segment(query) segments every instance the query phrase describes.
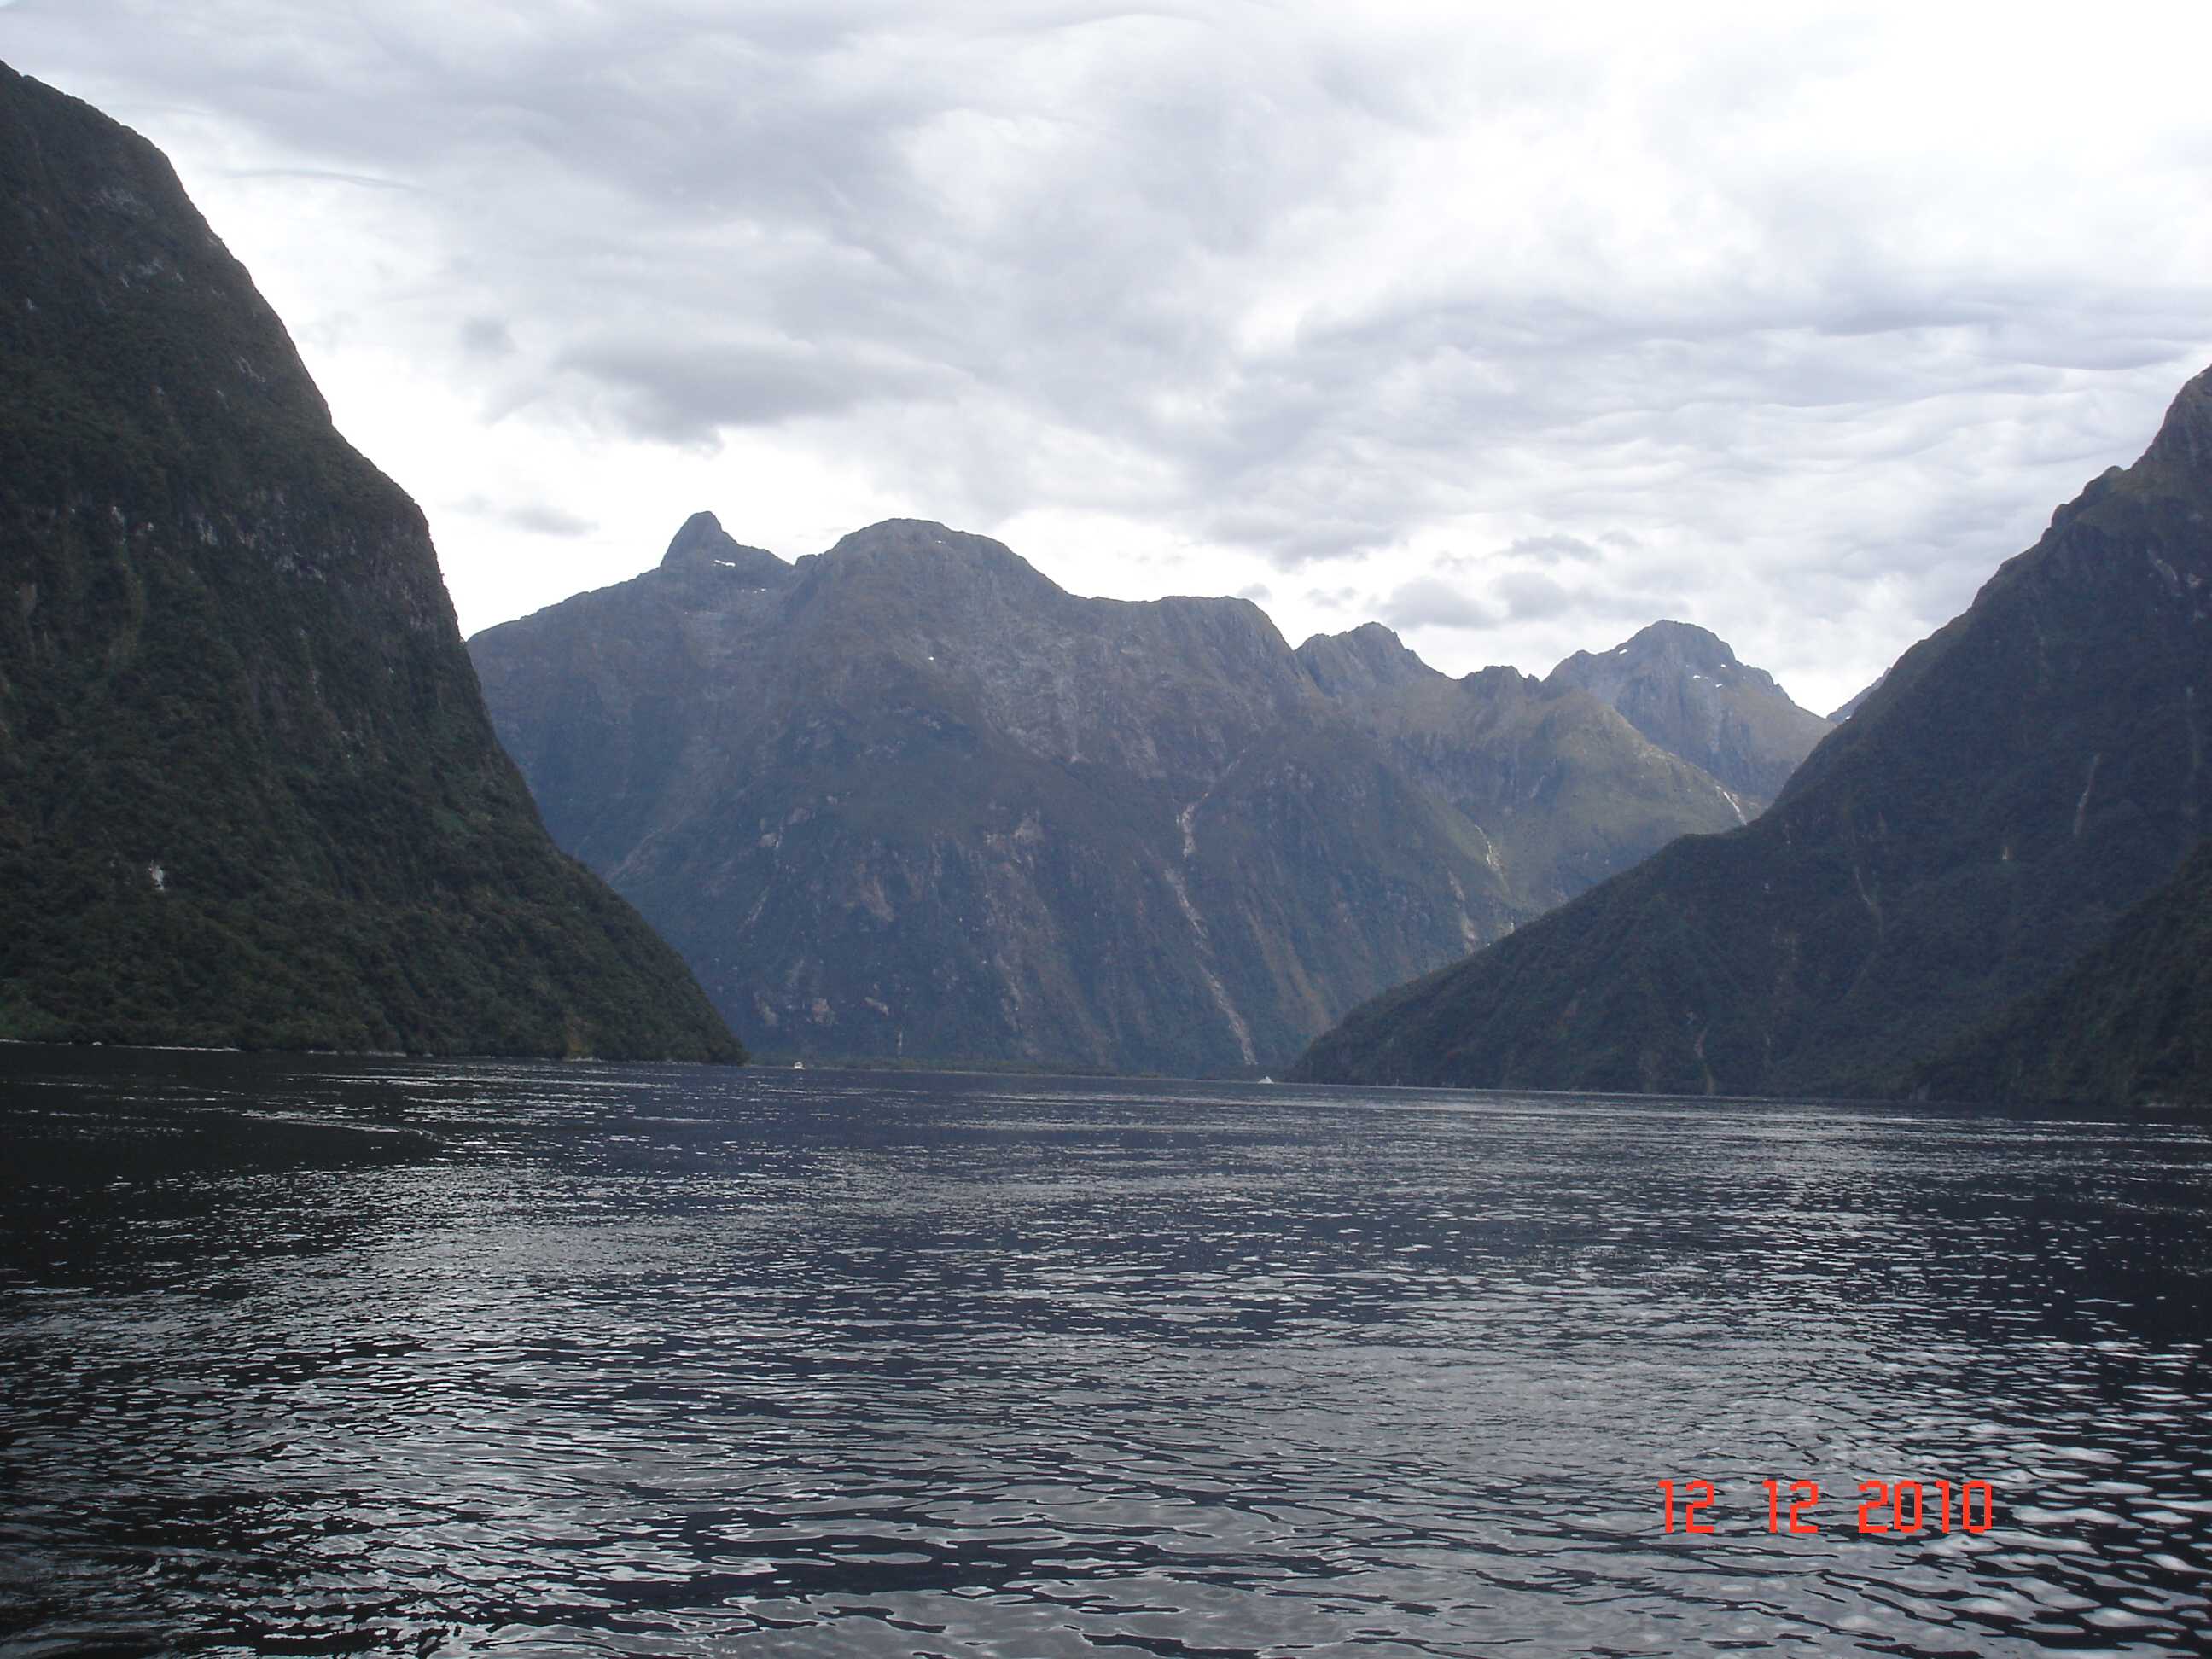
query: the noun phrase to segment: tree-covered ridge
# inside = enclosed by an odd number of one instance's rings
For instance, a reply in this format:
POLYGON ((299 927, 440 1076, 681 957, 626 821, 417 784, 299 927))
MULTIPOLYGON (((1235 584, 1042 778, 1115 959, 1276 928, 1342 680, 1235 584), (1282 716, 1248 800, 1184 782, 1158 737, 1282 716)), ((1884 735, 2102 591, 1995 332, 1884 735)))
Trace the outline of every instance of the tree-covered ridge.
POLYGON ((2051 988, 2013 1006, 1990 1024, 1929 1063, 1916 1078, 1919 1089, 1940 1097, 2056 1102, 2212 1103, 2212 838, 2201 842, 2176 877, 2120 918, 2107 939, 2087 953, 2051 988))
POLYGON ((2202 714, 2212 698, 2212 372, 2183 388, 2154 442, 2132 469, 2112 469, 2060 511, 2038 544, 2001 568, 1968 611, 1905 654, 1850 720, 1820 744, 1765 815, 1733 835, 1687 838, 1466 962, 1377 997, 1312 1046, 1300 1072, 1316 1079, 1699 1092, 1880 1092, 1905 1085, 1914 1068, 2057 976, 2104 937, 2117 916, 2172 876, 2212 809, 2202 714))
POLYGON ((158 150, 88 106, 0 67, 0 1037, 732 1060, 742 1053, 678 962, 623 902, 552 846, 489 727, 419 509, 339 437, 280 323, 190 204, 158 150))

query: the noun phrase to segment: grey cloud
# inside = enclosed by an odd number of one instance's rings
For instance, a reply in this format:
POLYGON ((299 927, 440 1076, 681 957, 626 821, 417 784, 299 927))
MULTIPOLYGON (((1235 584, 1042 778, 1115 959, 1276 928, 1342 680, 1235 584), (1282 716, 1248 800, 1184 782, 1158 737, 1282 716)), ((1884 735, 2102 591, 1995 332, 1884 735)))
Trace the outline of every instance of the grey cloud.
POLYGON ((772 424, 796 417, 830 415, 880 398, 909 397, 943 385, 943 373, 924 366, 817 348, 799 342, 703 342, 640 336, 583 341, 562 351, 550 365, 556 373, 580 375, 611 394, 621 421, 635 430, 680 443, 709 442, 721 428, 772 424))
POLYGON ((1515 572, 1501 576, 1493 583, 1492 591, 1504 604, 1507 616, 1517 619, 1534 619, 1559 615, 1575 607, 1575 598, 1557 581, 1538 572, 1515 572))
POLYGON ((473 356, 491 358, 501 358, 513 356, 516 349, 514 340, 506 323, 495 318, 477 316, 465 319, 460 325, 459 337, 464 350, 473 356))
POLYGON ((1510 544, 1505 550, 1510 555, 1546 559, 1591 560, 1600 557, 1598 547, 1581 538, 1559 532, 1521 537, 1510 544))
POLYGON ((230 176, 235 178, 301 178, 356 185, 374 189, 409 191, 414 187, 396 179, 328 168, 310 167, 240 167, 228 170, 230 176))
POLYGON ((591 534, 599 527, 595 521, 544 503, 499 503, 475 495, 454 503, 456 510, 473 516, 491 518, 529 532, 562 538, 578 538, 591 534))
POLYGON ((1537 569, 1504 573, 1492 582, 1489 592, 1505 618, 1516 623, 1549 623, 1571 619, 1597 644, 1597 635, 1623 622, 1642 623, 1695 610, 1683 598, 1684 587, 1666 584, 1662 572, 1638 571, 1638 580, 1632 584, 1589 580, 1571 586, 1537 569))
POLYGON ((597 530, 598 524, 593 520, 541 505, 522 505, 507 510, 501 516, 517 527, 543 534, 570 538, 587 535, 597 530))
POLYGON ((1477 600, 1461 586, 1434 577, 1419 577, 1401 585, 1373 607, 1379 620, 1399 629, 1436 628, 1480 629, 1495 627, 1501 619, 1498 611, 1477 600))
POLYGON ((950 520, 1077 504, 1249 550, 1328 591, 1342 562, 1441 535, 1557 571, 1556 593, 1503 574, 1492 599, 1431 578, 1391 592, 1403 626, 1450 615, 1594 627, 1654 592, 1720 614, 1884 615, 1897 631, 1934 627, 2100 465, 2142 444, 2174 385, 2212 354, 2212 285, 2187 258, 2147 259, 2129 229, 2181 237, 2171 204, 2143 225, 2085 225, 2012 252, 2066 208, 2117 199, 2131 180, 2089 176, 2066 198, 1941 195, 1942 169, 1887 171, 1790 113, 1808 84, 1882 55, 1882 37, 1783 17, 1695 52, 1624 106, 1634 180, 1562 170, 1542 215, 1486 241, 1480 195, 1420 197, 1418 222, 1383 217, 1407 165, 1451 179, 1468 160, 1569 132, 1607 95, 1609 64, 1520 23, 1459 21, 1437 31, 1362 29, 1323 8, 1036 3, 592 0, 538 9, 395 3, 349 9, 90 0, 10 15, 11 58, 153 127, 181 104, 284 167, 404 185, 356 194, 417 237, 441 302, 368 319, 403 350, 474 385, 497 358, 500 410, 595 422, 614 434, 697 447, 741 428, 803 427, 887 490, 950 520))

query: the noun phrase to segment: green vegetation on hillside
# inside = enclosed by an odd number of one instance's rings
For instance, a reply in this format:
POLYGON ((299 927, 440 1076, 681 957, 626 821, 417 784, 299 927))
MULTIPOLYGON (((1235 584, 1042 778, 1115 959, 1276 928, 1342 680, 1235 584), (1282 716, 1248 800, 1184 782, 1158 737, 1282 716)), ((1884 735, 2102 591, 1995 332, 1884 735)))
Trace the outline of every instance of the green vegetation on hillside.
POLYGON ((2200 843, 2177 876, 2122 917, 2108 937, 2049 989, 2013 1006, 1988 1026, 1917 1072, 1917 1087, 1941 1098, 2212 1104, 2212 838, 2200 843))

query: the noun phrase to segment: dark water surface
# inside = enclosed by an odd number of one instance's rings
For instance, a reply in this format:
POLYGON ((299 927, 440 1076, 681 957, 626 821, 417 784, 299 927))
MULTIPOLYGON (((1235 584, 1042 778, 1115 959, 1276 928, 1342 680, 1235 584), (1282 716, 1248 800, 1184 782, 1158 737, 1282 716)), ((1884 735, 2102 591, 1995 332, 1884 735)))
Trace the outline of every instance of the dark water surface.
POLYGON ((2202 1127, 1865 1109, 813 1073, 305 1061, 0 1049, 0 1642, 9 1651, 988 1655, 1965 1653, 2212 1651, 2212 1139, 2202 1127), (1925 1482, 1923 1533, 1862 1535, 1859 1481, 1925 1482), (1712 1536, 1662 1532, 1661 1480, 1713 1483, 1712 1536), (1936 1480, 1993 1486, 1994 1526, 1935 1531, 1936 1480), (1767 1532, 1765 1479, 1819 1482, 1812 1535, 1767 1532))

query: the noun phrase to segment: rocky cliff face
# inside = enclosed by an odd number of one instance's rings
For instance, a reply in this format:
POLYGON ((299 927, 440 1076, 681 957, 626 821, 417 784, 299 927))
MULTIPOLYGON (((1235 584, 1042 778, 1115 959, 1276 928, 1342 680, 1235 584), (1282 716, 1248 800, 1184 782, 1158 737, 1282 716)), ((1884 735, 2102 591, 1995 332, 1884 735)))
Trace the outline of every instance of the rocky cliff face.
POLYGON ((2059 513, 2039 544, 2000 568, 1967 611, 1908 653, 1792 777, 1771 810, 1743 831, 1684 841, 1463 963, 1378 998, 1312 1047, 1301 1071, 1317 1079, 1686 1091, 1875 1092, 1893 1089, 2017 999, 2034 995, 2106 935, 2116 916, 2172 876, 2212 809, 2205 712, 2212 690, 2212 372, 2185 386, 2151 447, 2132 469, 2112 469, 2059 513))
POLYGON ((280 323, 195 210, 154 147, 83 104, 0 67, 0 1036, 19 1038, 735 1059, 742 1053, 680 963, 605 886, 553 847, 488 723, 419 510, 338 436, 280 323))
POLYGON ((1175 599, 1138 604, 1070 596, 1000 544, 915 520, 880 524, 791 565, 738 545, 704 514, 683 528, 657 570, 478 635, 471 643, 495 720, 562 842, 608 876, 685 954, 721 1007, 773 1052, 1227 1072, 1279 1064, 1362 994, 1469 950, 1676 834, 1736 822, 1723 791, 1581 693, 1437 675, 1380 628, 1289 648, 1263 613, 1243 600, 1175 599), (1559 822, 1602 793, 1608 806, 1583 830, 1559 822))
POLYGON ((1556 666, 1547 682, 1584 690, 1619 711, 1642 735, 1658 746, 1697 765, 1736 793, 1750 816, 1764 808, 1833 723, 1796 705, 1766 672, 1741 664, 1727 644, 1703 628, 1661 620, 1604 653, 1576 653, 1556 666))

